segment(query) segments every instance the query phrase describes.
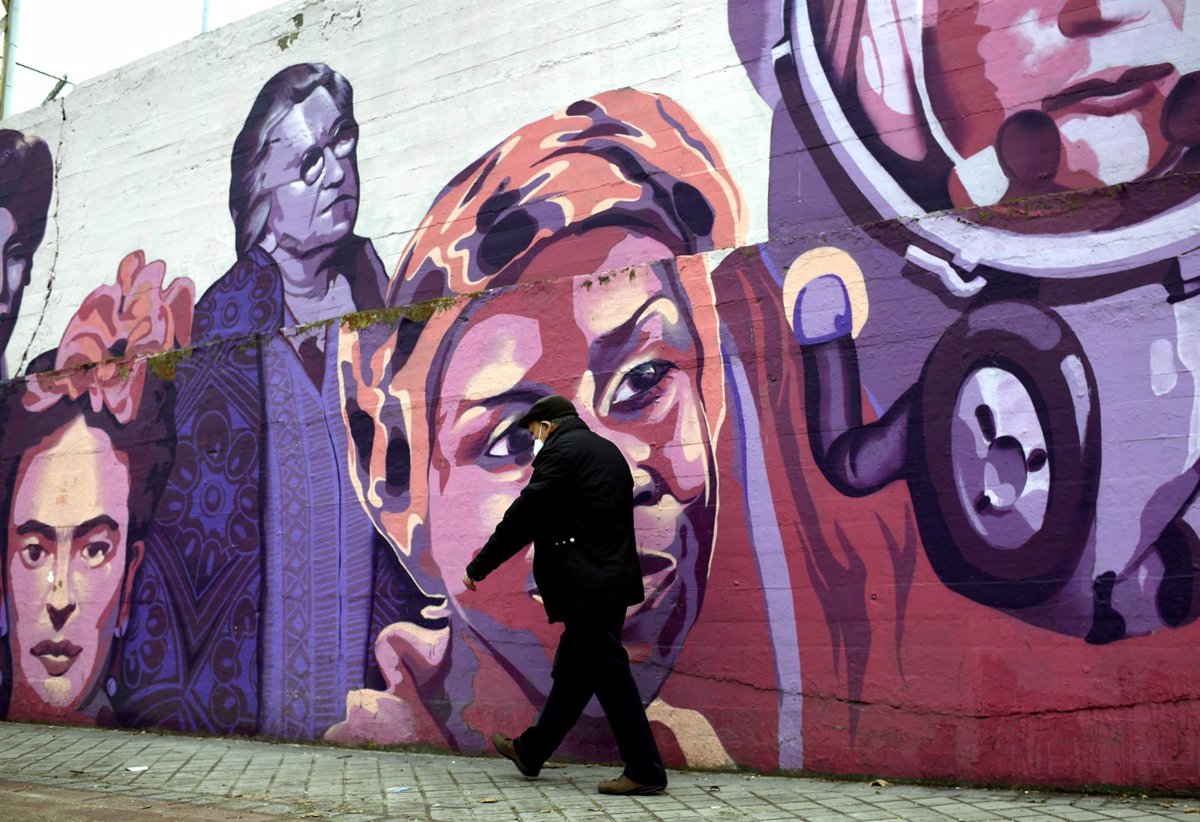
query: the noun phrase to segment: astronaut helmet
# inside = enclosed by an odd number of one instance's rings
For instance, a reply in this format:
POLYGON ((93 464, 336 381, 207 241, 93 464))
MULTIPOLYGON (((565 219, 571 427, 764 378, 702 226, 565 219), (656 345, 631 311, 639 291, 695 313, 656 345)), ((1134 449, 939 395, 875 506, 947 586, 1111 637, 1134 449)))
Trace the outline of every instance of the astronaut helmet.
POLYGON ((787 109, 807 150, 828 151, 879 219, 903 219, 924 246, 938 248, 958 268, 969 272, 979 265, 1029 276, 1065 278, 1115 273, 1196 250, 1200 195, 1182 172, 1200 169, 1200 15, 1188 12, 1186 0, 1129 0, 1120 4, 1088 0, 1011 0, 994 4, 973 0, 758 0, 730 0, 730 33, 754 84, 769 104, 787 109))

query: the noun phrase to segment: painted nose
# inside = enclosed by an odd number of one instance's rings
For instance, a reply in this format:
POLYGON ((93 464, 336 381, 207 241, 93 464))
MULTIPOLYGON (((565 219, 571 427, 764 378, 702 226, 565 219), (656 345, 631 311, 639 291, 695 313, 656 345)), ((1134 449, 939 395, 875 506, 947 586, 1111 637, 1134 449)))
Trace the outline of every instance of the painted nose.
POLYGON ((575 403, 580 419, 594 432, 615 443, 621 451, 631 472, 634 484, 633 493, 634 506, 652 506, 657 504, 662 496, 662 484, 661 477, 648 463, 653 460, 652 453, 639 456, 638 443, 634 439, 607 424, 605 420, 598 416, 584 397, 576 396, 575 403))
POLYGON ((47 603, 47 610, 53 627, 55 631, 60 631, 76 608, 76 604, 72 602, 62 607, 57 607, 51 603, 47 603))
POLYGON ((332 148, 326 148, 325 168, 326 186, 338 186, 345 178, 345 171, 342 166, 342 161, 333 154, 332 148))
POLYGON ((662 482, 653 469, 645 465, 637 465, 633 467, 634 485, 634 506, 653 506, 658 504, 662 497, 662 482))

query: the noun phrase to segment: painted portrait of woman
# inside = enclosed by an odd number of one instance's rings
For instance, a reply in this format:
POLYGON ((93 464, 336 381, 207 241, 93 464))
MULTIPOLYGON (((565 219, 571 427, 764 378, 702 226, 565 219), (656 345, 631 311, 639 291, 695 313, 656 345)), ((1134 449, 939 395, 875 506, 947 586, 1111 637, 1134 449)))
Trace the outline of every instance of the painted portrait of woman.
POLYGON ((324 63, 302 63, 282 69, 264 83, 232 145, 228 201, 237 261, 201 298, 196 308, 196 351, 179 366, 179 459, 164 497, 164 513, 149 536, 156 549, 146 567, 147 597, 130 643, 129 674, 138 687, 126 721, 189 730, 253 733, 288 739, 314 739, 342 716, 345 694, 371 681, 370 636, 404 612, 401 574, 393 556, 360 508, 345 472, 340 394, 336 374, 337 324, 325 320, 381 305, 387 276, 370 240, 354 234, 359 205, 358 130, 350 81, 324 63))
POLYGON ((120 655, 116 650, 127 629, 137 576, 146 553, 145 537, 174 458, 174 388, 151 369, 145 358, 190 343, 194 291, 190 280, 180 278, 163 290, 166 267, 160 260, 147 264, 140 250, 121 261, 116 284, 99 287, 89 294, 69 324, 58 349, 43 358, 48 371, 11 386, 0 454, 4 471, 3 591, 11 664, 8 713, 10 719, 98 724, 115 723, 113 700, 118 694, 120 655))
POLYGON ((23 293, 30 282, 33 256, 44 238, 54 178, 53 160, 48 145, 41 138, 10 129, 1 129, 0 134, 0 380, 11 376, 4 355, 21 309, 23 293))
MULTIPOLYGON (((718 323, 703 252, 736 245, 744 217, 742 201, 715 147, 687 112, 665 96, 627 89, 597 95, 522 128, 466 168, 441 192, 409 245, 389 295, 391 305, 406 306, 449 295, 469 295, 419 326, 408 320, 382 345, 376 328, 343 338, 342 375, 359 496, 423 592, 437 600, 419 623, 390 626, 375 644, 382 669, 392 671, 390 695, 370 691, 350 700, 348 720, 327 735, 333 740, 430 741, 477 750, 491 732, 534 712, 550 685, 550 657, 558 629, 547 624, 529 562, 510 562, 494 574, 486 592, 465 593, 462 570, 529 475, 532 440, 515 420, 536 399, 557 392, 571 399, 589 426, 622 448, 635 478, 635 523, 647 600, 629 610, 624 637, 644 699, 658 696, 701 610, 718 535, 728 516, 719 502, 738 481, 721 467, 721 435, 727 422, 718 323)), ((689 713, 694 731, 680 747, 704 748, 712 765, 728 759, 704 718, 689 713)), ((593 710, 567 746, 580 753, 596 743, 586 724, 604 720, 593 710)))

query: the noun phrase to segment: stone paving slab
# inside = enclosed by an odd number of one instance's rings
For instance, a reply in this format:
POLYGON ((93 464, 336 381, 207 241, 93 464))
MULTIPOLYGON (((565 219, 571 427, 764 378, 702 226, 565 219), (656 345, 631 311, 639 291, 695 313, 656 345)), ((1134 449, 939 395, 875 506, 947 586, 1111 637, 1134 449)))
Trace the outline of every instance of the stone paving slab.
POLYGON ((573 764, 548 767, 536 781, 523 778, 506 760, 409 752, 389 752, 123 731, 0 723, 0 817, 24 819, 109 819, 139 809, 145 818, 258 820, 281 817, 371 822, 384 819, 487 822, 571 820, 606 822, 653 820, 805 820, 819 822, 1030 820, 1081 822, 1112 820, 1200 820, 1200 800, 1086 795, 890 784, 881 788, 858 782, 764 776, 741 773, 671 772, 668 794, 650 797, 603 797, 596 793, 597 782, 615 774, 614 768, 573 764))

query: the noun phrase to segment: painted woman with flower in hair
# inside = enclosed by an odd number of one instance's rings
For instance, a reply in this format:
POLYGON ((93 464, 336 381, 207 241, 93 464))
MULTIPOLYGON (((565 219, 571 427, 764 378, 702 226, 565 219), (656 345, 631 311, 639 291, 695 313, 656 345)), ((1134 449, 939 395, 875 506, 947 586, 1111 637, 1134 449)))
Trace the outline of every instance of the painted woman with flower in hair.
MULTIPOLYGON (((398 307, 449 295, 475 295, 419 326, 407 321, 381 344, 374 328, 343 334, 341 359, 352 459, 362 501, 424 593, 435 601, 420 621, 389 626, 375 644, 390 689, 352 694, 347 719, 326 736, 340 741, 425 742, 478 751, 490 733, 530 721, 549 689, 557 628, 547 624, 529 562, 510 561, 489 578, 488 589, 469 594, 462 584, 464 568, 529 476, 532 438, 516 421, 535 399, 557 392, 572 400, 588 427, 619 445, 634 476, 634 520, 646 599, 627 614, 623 639, 664 758, 712 767, 757 761, 747 728, 775 735, 776 699, 760 704, 753 688, 739 687, 740 676, 705 684, 705 712, 683 709, 668 674, 698 664, 683 649, 707 598, 716 595, 718 614, 736 613, 765 634, 761 596, 727 582, 756 574, 748 555, 740 487, 733 460, 718 319, 703 253, 737 245, 745 206, 713 141, 682 107, 666 96, 623 88, 596 95, 521 128, 459 173, 437 197, 406 251, 388 297, 398 307), (740 709, 742 735, 724 735, 706 713, 730 688, 740 709), (717 533, 728 533, 731 550, 717 550, 717 533), (723 581, 709 593, 710 573, 723 581)), ((564 746, 573 755, 605 756, 601 712, 590 710, 564 746)), ((756 660, 749 677, 773 677, 769 643, 747 629, 743 657, 756 660)))
POLYGON ((116 284, 94 289, 71 320, 57 350, 39 358, 42 373, 11 386, 6 397, 7 417, 0 449, 4 514, 3 591, 11 664, 8 718, 113 725, 120 655, 116 650, 128 626, 135 582, 146 551, 145 536, 174 458, 174 387, 156 375, 146 358, 190 343, 194 289, 189 279, 179 278, 164 290, 165 263, 147 262, 139 250, 121 261, 116 284))

